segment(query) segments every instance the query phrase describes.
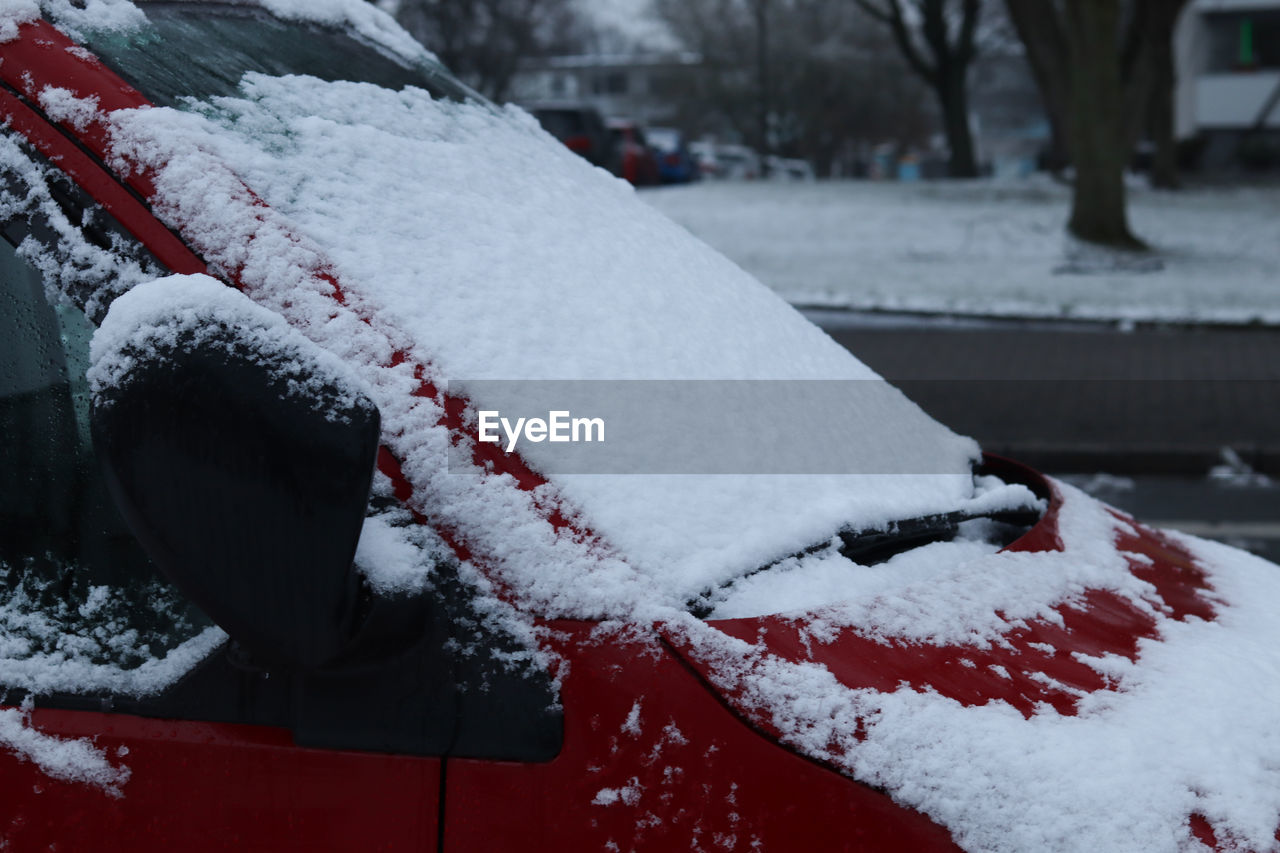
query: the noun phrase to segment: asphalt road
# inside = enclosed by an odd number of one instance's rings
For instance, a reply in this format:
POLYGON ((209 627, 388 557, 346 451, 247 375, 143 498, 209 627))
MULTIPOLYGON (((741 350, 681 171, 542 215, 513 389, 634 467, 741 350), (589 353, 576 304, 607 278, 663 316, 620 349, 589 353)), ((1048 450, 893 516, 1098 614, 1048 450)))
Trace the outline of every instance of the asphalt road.
POLYGON ((1060 476, 1146 522, 1224 541, 1280 562, 1280 330, 1245 328, 1140 328, 1128 332, 1107 325, 988 322, 928 322, 910 318, 856 316, 838 312, 806 312, 833 337, 941 421, 979 440, 985 449, 1011 457, 1060 476), (1236 451, 1246 468, 1233 474, 1221 463, 1224 446, 1236 451))
POLYGON ((1202 474, 1218 461, 1223 446, 1232 448, 1255 469, 1280 476, 1280 330, 1145 328, 1122 332, 1114 326, 995 323, 937 324, 817 312, 809 315, 864 362, 898 386, 937 419, 979 440, 987 450, 1014 457, 1045 470, 1125 473, 1202 474))

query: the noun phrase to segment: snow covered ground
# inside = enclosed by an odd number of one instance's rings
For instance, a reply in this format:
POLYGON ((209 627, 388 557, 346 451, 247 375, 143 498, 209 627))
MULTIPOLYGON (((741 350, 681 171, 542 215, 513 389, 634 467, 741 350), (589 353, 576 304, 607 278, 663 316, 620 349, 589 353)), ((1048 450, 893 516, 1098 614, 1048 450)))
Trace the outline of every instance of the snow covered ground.
POLYGON ((1134 229, 1156 249, 1153 258, 1126 270, 1082 250, 1064 234, 1070 191, 1045 179, 1020 182, 995 181, 907 184, 862 181, 803 183, 705 183, 644 193, 641 197, 720 250, 796 305, 968 315, 1144 321, 1280 324, 1280 187, 1191 190, 1171 193, 1134 188, 1129 212, 1134 229))

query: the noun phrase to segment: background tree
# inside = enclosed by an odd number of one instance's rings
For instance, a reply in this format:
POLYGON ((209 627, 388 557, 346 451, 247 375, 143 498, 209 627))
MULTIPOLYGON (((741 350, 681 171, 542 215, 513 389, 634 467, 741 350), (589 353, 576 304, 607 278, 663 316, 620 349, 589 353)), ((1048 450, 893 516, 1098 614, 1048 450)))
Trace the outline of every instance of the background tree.
POLYGON ((708 134, 738 138, 758 150, 811 160, 820 174, 850 173, 876 142, 924 143, 932 128, 932 119, 924 105, 929 97, 917 79, 907 72, 887 32, 867 27, 863 16, 846 0, 652 0, 654 12, 681 47, 702 57, 698 85, 678 94, 678 124, 696 136, 708 134))
POLYGON ((1188 0, 1072 0, 1063 3, 1040 0, 1006 0, 1009 15, 1026 49, 1056 135, 1075 171, 1072 209, 1068 229, 1079 238, 1101 244, 1130 249, 1146 248, 1131 232, 1127 218, 1124 173, 1139 137, 1149 133, 1155 144, 1152 180, 1157 187, 1178 185, 1173 120, 1174 69, 1171 43, 1177 19, 1188 0))
POLYGON ((926 83, 936 96, 950 152, 948 170, 950 177, 976 177, 978 172, 969 120, 968 71, 976 55, 976 41, 982 10, 982 0, 855 0, 858 6, 869 16, 887 26, 910 69, 926 83))
POLYGON ((498 102, 507 99, 512 78, 523 60, 532 57, 575 52, 590 32, 573 0, 379 0, 377 5, 389 12, 417 39, 437 54, 447 67, 479 92, 498 102))

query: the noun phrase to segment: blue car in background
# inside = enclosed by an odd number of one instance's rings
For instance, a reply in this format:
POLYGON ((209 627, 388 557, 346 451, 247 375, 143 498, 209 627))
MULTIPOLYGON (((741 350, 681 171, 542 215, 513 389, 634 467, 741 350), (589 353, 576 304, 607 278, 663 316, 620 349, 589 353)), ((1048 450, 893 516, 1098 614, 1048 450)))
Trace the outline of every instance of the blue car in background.
POLYGON ((673 128, 651 127, 646 130, 647 138, 657 157, 660 181, 664 184, 673 183, 685 183, 697 180, 702 176, 697 161, 690 151, 686 137, 682 132, 673 128))

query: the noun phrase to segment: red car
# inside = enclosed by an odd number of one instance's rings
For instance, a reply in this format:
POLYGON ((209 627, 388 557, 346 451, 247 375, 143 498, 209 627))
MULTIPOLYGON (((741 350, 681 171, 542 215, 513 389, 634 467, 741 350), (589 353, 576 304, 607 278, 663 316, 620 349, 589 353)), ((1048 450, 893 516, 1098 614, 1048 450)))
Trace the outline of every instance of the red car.
POLYGON ((612 154, 613 138, 600 114, 592 107, 575 104, 536 104, 527 106, 528 111, 538 120, 541 126, 580 156, 597 166, 609 167, 612 154))
POLYGON ((761 285, 541 132, 526 114, 481 102, 368 2, 148 3, 8 3, 0 13, 0 206, 5 242, 0 243, 0 578, 0 845, 10 850, 1102 850, 1273 849, 1279 804, 1280 571, 1228 547, 1149 529, 1075 490, 979 449, 935 422, 761 285))
POLYGON ((658 162, 654 151, 649 145, 641 127, 632 121, 624 119, 609 119, 607 124, 612 142, 612 160, 611 171, 636 186, 651 186, 659 183, 660 178, 658 162))

